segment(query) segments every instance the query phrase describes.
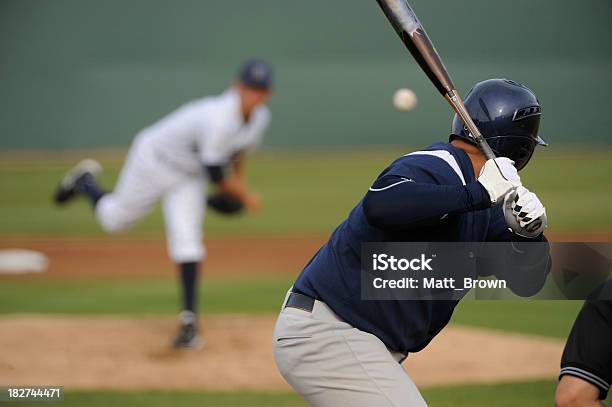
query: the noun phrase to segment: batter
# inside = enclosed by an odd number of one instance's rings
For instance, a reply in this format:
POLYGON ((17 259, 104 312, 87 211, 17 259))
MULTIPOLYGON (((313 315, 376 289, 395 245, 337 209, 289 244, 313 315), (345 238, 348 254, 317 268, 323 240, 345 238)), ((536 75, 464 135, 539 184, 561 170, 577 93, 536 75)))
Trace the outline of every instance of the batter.
MULTIPOLYGON (((493 79, 476 84, 464 100, 468 111, 499 158, 487 161, 467 133, 459 119, 455 116, 449 143, 436 143, 423 150, 398 158, 379 175, 365 195, 306 266, 285 298, 273 335, 273 349, 277 367, 287 382, 313 406, 322 407, 401 407, 426 406, 426 401, 400 364, 410 353, 422 350, 449 322, 457 301, 431 301, 361 300, 360 261, 362 242, 416 241, 425 242, 546 241, 542 233, 546 222, 545 209, 537 196, 522 185, 517 171, 527 165, 537 144, 545 144, 537 135, 541 111, 536 95, 525 86, 509 80, 493 79), (517 197, 511 205, 503 205, 504 198, 516 193, 517 197), (508 229, 507 219, 513 219, 513 230, 508 229)), ((534 261, 545 266, 549 260, 548 252, 542 252, 542 256, 534 261)))

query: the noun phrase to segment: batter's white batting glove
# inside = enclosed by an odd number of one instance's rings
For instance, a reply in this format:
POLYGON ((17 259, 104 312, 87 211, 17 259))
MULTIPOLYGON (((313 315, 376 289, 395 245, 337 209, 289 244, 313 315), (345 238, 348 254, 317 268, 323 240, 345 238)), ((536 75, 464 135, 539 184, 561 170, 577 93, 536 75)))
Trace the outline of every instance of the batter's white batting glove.
POLYGON ((538 236, 543 232, 547 225, 547 218, 545 208, 535 193, 529 191, 526 187, 520 186, 516 190, 507 194, 504 200, 503 211, 508 227, 517 235, 528 238, 533 238, 538 236))
POLYGON ((500 203, 506 195, 521 185, 520 178, 512 160, 505 157, 494 158, 487 160, 481 170, 478 180, 488 192, 492 204, 500 203))

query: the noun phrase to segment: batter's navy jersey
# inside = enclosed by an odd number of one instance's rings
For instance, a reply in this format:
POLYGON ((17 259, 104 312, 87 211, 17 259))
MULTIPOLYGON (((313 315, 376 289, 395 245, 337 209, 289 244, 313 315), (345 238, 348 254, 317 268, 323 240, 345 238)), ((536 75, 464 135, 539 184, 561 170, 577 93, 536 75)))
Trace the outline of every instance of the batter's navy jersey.
POLYGON ((436 143, 421 151, 409 154, 396 160, 380 174, 367 193, 305 267, 294 284, 293 291, 302 293, 324 302, 344 320, 360 330, 374 334, 391 350, 407 353, 422 350, 448 322, 458 301, 393 301, 361 300, 360 255, 362 242, 414 241, 419 242, 454 242, 510 241, 514 237, 508 230, 500 205, 491 208, 490 199, 486 191, 476 179, 470 159, 464 151, 448 143, 436 143))

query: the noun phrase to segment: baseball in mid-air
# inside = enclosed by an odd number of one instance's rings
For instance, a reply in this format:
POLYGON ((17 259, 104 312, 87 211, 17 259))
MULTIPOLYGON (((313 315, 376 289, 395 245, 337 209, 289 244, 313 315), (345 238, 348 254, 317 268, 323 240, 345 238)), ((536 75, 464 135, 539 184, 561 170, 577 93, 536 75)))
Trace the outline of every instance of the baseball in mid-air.
POLYGON ((411 90, 407 88, 400 88, 394 93, 393 98, 393 104, 396 109, 400 111, 409 111, 415 108, 417 101, 417 97, 415 93, 411 90))

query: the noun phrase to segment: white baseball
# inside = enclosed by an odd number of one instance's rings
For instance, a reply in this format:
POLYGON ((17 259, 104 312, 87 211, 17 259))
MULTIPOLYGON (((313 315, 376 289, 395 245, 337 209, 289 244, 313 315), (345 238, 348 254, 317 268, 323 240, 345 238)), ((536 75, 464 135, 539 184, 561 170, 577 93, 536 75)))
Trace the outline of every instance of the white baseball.
POLYGON ((415 93, 411 90, 406 88, 400 88, 394 93, 393 98, 393 104, 396 109, 400 111, 409 111, 415 108, 417 101, 417 97, 415 93))

